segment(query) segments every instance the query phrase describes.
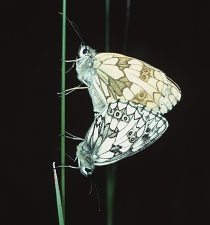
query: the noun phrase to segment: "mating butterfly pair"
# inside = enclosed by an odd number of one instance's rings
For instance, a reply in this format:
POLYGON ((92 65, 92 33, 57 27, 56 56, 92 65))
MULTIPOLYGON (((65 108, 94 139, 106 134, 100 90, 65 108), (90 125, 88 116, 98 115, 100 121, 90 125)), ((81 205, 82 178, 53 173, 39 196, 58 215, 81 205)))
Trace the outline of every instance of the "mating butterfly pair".
MULTIPOLYGON (((82 44, 78 52, 79 58, 75 60, 70 60, 65 62, 76 62, 76 70, 78 75, 78 79, 87 86, 92 101, 95 114, 95 118, 84 139, 77 147, 76 155, 78 160, 78 167, 83 175, 87 176, 93 173, 95 166, 106 165, 113 163, 132 155, 144 149, 153 143, 164 133, 168 126, 167 120, 161 115, 169 111, 180 101, 181 95, 181 90, 176 84, 161 71, 140 60, 130 57, 115 53, 102 53, 98 54, 90 47, 82 44)), ((70 92, 78 88, 71 88, 70 92)))

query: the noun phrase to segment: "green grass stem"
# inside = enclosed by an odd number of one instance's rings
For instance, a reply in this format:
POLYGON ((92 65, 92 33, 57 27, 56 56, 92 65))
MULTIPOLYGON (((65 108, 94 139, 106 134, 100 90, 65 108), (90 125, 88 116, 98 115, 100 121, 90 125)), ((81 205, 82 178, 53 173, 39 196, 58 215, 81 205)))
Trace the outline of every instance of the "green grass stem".
POLYGON ((53 164, 54 179, 55 187, 56 195, 57 207, 58 213, 59 225, 64 225, 63 212, 62 208, 61 199, 59 185, 56 171, 55 166, 55 161, 53 164))
MULTIPOLYGON (((116 172, 117 166, 116 164, 112 164, 107 166, 106 177, 106 196, 107 214, 107 225, 113 225, 114 206, 114 197, 115 187, 116 181, 115 183, 116 177, 116 172)), ((105 3, 105 51, 108 52, 110 51, 110 0, 106 0, 105 3)))
POLYGON ((109 50, 110 48, 110 39, 109 41, 110 37, 110 28, 109 24, 110 16, 110 0, 106 0, 105 3, 105 51, 107 52, 111 51, 109 50))
POLYGON ((124 37, 123 50, 123 54, 126 54, 127 50, 127 44, 128 32, 130 17, 130 8, 131 0, 127 0, 126 13, 126 21, 125 26, 124 37))
POLYGON ((106 193, 107 191, 107 225, 113 225, 114 205, 114 197, 116 182, 116 178, 117 166, 116 164, 112 164, 107 166, 107 181, 106 183, 107 189, 106 193))
MULTIPOLYGON (((62 61, 62 65, 61 84, 61 93, 62 91, 61 98, 61 134, 65 134, 65 92, 64 92, 66 88, 65 85, 66 69, 65 65, 65 61, 62 61)), ((66 0, 63 0, 62 22, 62 59, 66 59, 66 0)), ((63 212, 64 222, 65 220, 65 168, 63 168, 65 167, 61 168, 61 197, 63 212)), ((65 165, 65 135, 61 135, 61 165, 65 165)))
MULTIPOLYGON (((115 164, 108 165, 107 168, 107 175, 106 179, 107 179, 106 185, 107 199, 107 225, 113 225, 114 223, 114 198, 116 182, 117 166, 117 164, 113 163, 115 164)), ((105 21, 106 25, 105 26, 105 51, 108 52, 110 51, 110 4, 110 0, 106 0, 105 13, 106 16, 105 21)), ((123 51, 124 54, 126 54, 127 48, 127 44, 128 30, 130 14, 130 0, 127 0, 126 13, 126 20, 124 36, 123 51)))

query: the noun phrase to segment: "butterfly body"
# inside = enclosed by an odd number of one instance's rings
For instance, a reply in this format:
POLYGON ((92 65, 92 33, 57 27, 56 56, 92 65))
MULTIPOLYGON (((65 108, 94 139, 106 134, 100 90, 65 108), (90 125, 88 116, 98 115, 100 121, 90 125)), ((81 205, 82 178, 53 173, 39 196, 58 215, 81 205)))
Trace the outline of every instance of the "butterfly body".
POLYGON ((171 110, 181 98, 181 90, 177 85, 160 70, 140 60, 117 53, 98 53, 90 47, 85 45, 81 45, 78 54, 80 59, 76 61, 76 70, 78 75, 78 79, 86 85, 87 85, 93 104, 94 112, 99 113, 108 103, 113 102, 119 99, 143 105, 156 112, 163 114, 171 110))
POLYGON ((141 151, 153 143, 164 133, 168 126, 167 120, 159 114, 141 105, 135 104, 128 101, 117 100, 117 101, 107 104, 103 110, 96 116, 84 139, 77 147, 77 153, 78 165, 82 174, 85 176, 91 175, 93 173, 95 166, 101 166, 113 163, 137 153, 141 151))

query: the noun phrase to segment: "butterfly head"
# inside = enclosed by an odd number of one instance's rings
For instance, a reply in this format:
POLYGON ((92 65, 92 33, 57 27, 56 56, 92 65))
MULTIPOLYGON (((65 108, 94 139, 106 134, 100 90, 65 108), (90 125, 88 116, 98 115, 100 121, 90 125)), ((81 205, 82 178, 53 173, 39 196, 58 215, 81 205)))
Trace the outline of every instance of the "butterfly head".
POLYGON ((93 171, 91 168, 86 167, 82 167, 81 166, 80 171, 82 174, 83 175, 86 177, 90 175, 92 175, 93 171))
POLYGON ((78 55, 80 58, 87 57, 94 57, 96 55, 96 51, 89 46, 82 44, 81 44, 78 51, 78 55))
POLYGON ((92 175, 92 174, 94 171, 95 167, 94 162, 89 151, 85 150, 81 144, 80 143, 77 147, 77 151, 78 165, 80 169, 80 171, 83 175, 87 177, 87 176, 92 175))

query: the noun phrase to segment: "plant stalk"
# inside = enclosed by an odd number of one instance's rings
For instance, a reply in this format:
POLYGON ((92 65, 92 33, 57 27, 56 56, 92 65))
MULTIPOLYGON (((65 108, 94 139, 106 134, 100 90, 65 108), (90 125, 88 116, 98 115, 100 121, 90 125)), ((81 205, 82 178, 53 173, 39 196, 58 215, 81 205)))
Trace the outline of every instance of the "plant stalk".
MULTIPOLYGON (((62 61, 62 65, 61 84, 61 93, 62 91, 61 98, 61 134, 64 134, 62 135, 61 136, 61 165, 65 165, 65 121, 65 80, 66 76, 65 71, 66 73, 65 61, 62 61)), ((66 0, 63 0, 63 4, 62 21, 62 59, 66 59, 66 0)), ((61 168, 61 197, 63 213, 64 222, 65 224, 65 168, 63 168, 65 167, 61 168)))

